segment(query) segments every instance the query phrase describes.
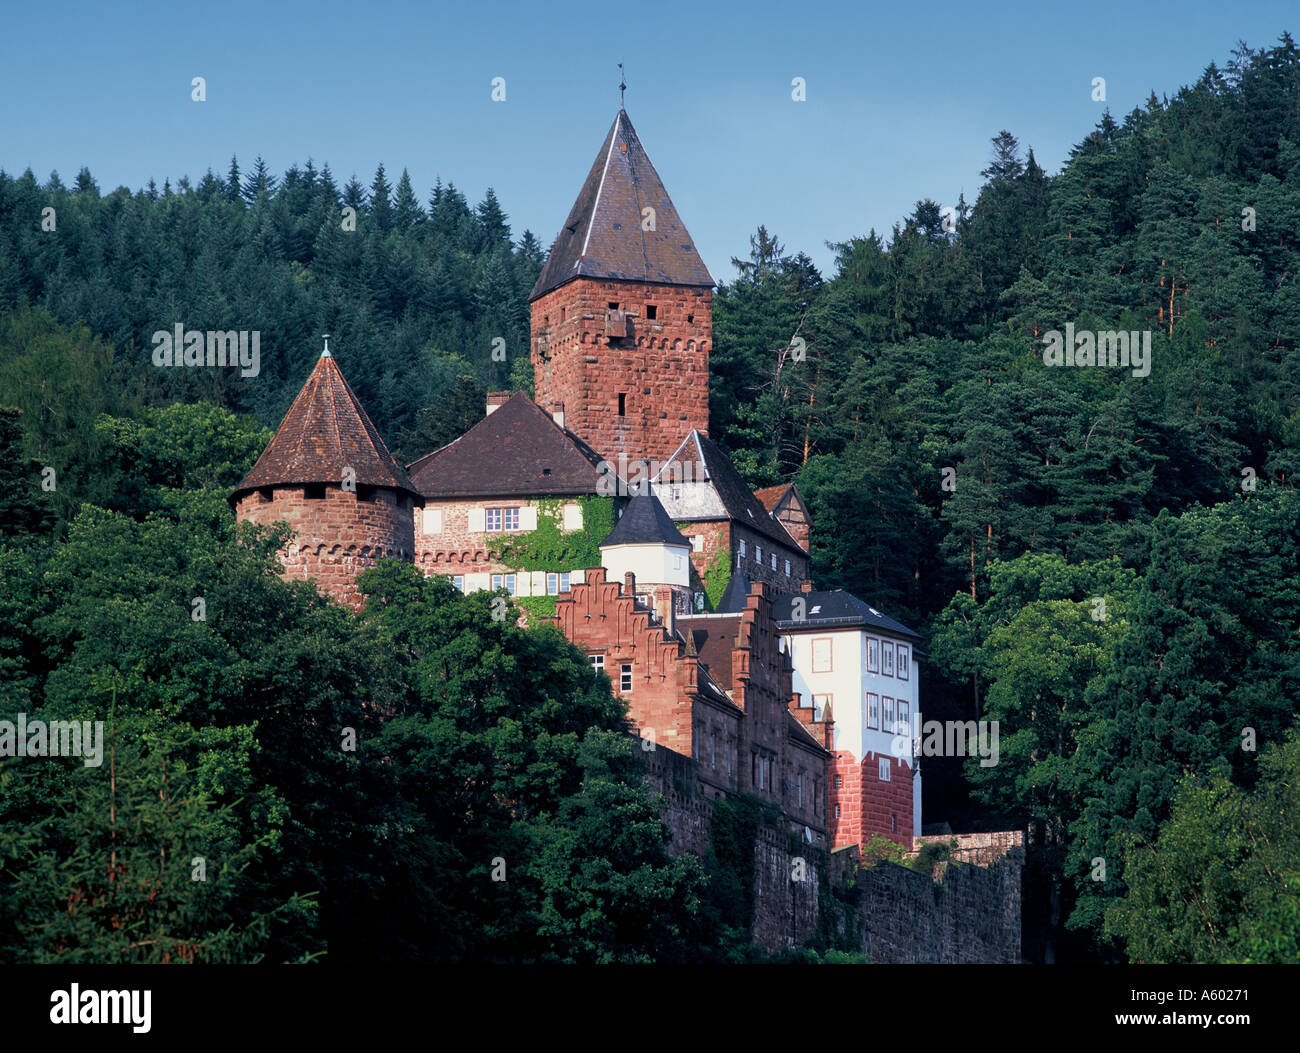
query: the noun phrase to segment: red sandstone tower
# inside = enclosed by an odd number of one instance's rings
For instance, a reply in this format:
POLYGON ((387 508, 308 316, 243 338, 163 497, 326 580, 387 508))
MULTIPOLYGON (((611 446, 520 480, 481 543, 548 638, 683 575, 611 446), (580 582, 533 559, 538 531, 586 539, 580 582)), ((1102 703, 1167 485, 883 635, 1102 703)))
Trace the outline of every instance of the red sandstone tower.
POLYGON ((566 427, 612 463, 620 457, 666 461, 692 429, 708 431, 708 358, 711 345, 711 278, 624 110, 619 111, 530 296, 535 399, 547 412, 563 411, 566 427))
POLYGON ((285 520, 295 533, 280 557, 287 576, 315 580, 319 590, 355 608, 362 603, 354 578, 384 556, 412 560, 414 550, 413 509, 425 502, 403 471, 398 467, 326 348, 266 450, 229 499, 237 519, 266 525, 285 520))

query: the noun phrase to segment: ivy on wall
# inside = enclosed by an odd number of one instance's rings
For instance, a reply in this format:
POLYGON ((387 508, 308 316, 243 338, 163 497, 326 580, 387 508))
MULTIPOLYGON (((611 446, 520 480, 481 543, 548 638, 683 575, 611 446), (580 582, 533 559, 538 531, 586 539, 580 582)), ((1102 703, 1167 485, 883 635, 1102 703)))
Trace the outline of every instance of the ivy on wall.
POLYGON ((705 572, 704 583, 708 611, 716 610, 729 584, 732 572, 728 551, 719 547, 705 572))
POLYGON ((612 530, 615 522, 615 497, 589 496, 572 499, 543 499, 538 502, 538 524, 536 530, 497 535, 490 544, 500 562, 523 571, 545 571, 558 572, 602 566, 599 545, 612 530), (581 509, 583 525, 580 530, 566 533, 563 529, 563 506, 576 503, 581 509))

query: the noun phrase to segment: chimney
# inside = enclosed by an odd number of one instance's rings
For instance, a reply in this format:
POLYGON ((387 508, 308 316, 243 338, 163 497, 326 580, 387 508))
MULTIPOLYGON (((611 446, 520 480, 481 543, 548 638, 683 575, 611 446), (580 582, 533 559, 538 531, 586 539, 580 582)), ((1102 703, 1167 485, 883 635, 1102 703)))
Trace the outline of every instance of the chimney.
POLYGON ((811 593, 813 590, 813 582, 809 579, 803 579, 801 583, 801 592, 805 594, 811 593))
POLYGON ((499 392, 488 392, 486 402, 486 415, 489 415, 509 400, 511 396, 510 392, 499 392))
POLYGON ((552 410, 552 416, 555 423, 562 429, 565 427, 565 409, 563 403, 557 403, 552 410))
POLYGON ((624 595, 635 596, 635 574, 631 571, 627 571, 624 576, 624 595))

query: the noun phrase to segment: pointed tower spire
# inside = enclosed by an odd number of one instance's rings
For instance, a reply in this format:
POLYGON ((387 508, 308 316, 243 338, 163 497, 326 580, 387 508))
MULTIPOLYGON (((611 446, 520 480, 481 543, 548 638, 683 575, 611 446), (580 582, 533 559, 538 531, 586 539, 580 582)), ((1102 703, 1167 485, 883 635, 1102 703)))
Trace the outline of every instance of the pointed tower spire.
POLYGON ((609 279, 712 288, 714 283, 625 111, 620 109, 531 294, 530 301, 575 278, 609 279))

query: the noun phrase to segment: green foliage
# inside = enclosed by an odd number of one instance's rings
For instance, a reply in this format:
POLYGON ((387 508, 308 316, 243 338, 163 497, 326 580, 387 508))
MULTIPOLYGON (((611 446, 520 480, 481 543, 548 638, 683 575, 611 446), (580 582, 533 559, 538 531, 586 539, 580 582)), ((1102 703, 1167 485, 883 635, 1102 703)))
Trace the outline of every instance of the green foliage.
POLYGON ((537 529, 521 533, 501 534, 489 542, 503 564, 528 571, 568 571, 601 566, 599 545, 612 530, 615 522, 614 497, 586 496, 570 500, 546 499, 538 501, 537 529), (563 530, 563 505, 575 502, 581 509, 583 525, 580 530, 569 532, 563 530))
POLYGON ((704 582, 707 610, 716 610, 723 597, 730 582, 732 570, 728 554, 725 550, 720 548, 715 553, 704 574, 704 582))
POLYGON ((1125 940, 1131 960, 1152 963, 1295 963, 1300 956, 1300 837, 1294 819, 1300 806, 1300 733, 1295 730, 1260 756, 1261 778, 1251 793, 1234 786, 1221 772, 1204 778, 1189 774, 1180 782, 1169 818, 1152 842, 1133 834, 1122 835, 1128 897, 1113 904, 1106 913, 1106 932, 1125 940))

